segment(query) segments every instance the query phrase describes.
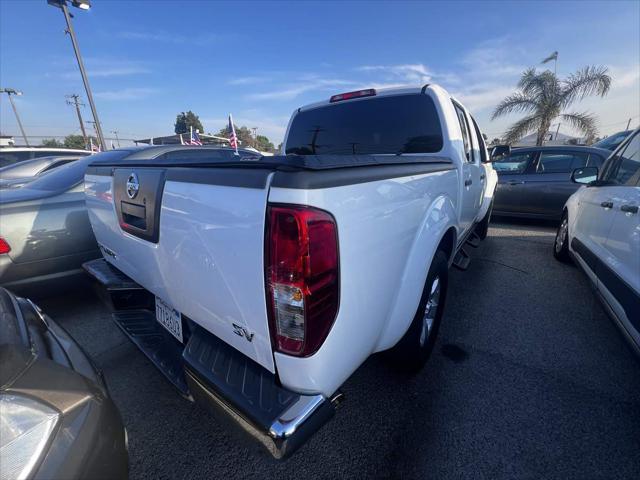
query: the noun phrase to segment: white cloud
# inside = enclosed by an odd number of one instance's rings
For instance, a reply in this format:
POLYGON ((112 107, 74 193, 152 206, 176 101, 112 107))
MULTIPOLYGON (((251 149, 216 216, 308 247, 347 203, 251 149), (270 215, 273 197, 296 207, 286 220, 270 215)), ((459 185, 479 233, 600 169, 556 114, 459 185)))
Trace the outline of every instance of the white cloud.
POLYGON ((146 98, 159 92, 159 90, 154 88, 126 88, 118 90, 104 91, 96 92, 95 97, 99 99, 107 101, 128 100, 141 100, 146 98))
POLYGON ((255 84, 264 83, 270 80, 268 77, 262 76, 247 76, 245 77, 238 77, 230 79, 227 83, 229 85, 250 85, 255 84))
MULTIPOLYGON (((105 58, 87 57, 85 61, 88 77, 106 77, 127 76, 152 73, 152 70, 143 62, 136 61, 119 58, 120 59, 105 58)), ((59 76, 66 79, 74 79, 79 78, 79 72, 75 64, 72 65, 71 61, 65 61, 63 64, 53 62, 57 66, 63 66, 69 70, 59 73, 52 73, 46 75, 48 76, 59 76)))
POLYGON ((306 76, 302 76, 298 82, 274 90, 249 94, 244 97, 247 100, 259 101, 260 100, 291 100, 296 98, 304 93, 311 91, 319 91, 336 90, 337 88, 357 85, 357 83, 350 80, 326 78, 319 78, 312 74, 306 76))
POLYGON ((202 46, 204 45, 218 43, 223 40, 223 36, 211 33, 198 34, 191 36, 187 36, 166 31, 125 31, 116 33, 116 37, 127 40, 156 42, 178 44, 186 44, 202 46))

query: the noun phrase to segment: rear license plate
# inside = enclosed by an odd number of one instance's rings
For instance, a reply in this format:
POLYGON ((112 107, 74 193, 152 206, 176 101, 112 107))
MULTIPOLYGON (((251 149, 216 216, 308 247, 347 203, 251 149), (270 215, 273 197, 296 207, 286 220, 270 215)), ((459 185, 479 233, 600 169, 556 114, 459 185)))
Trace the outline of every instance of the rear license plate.
POLYGON ((183 341, 181 315, 180 313, 168 305, 158 297, 155 298, 156 312, 156 320, 164 327, 176 338, 182 343, 183 341))

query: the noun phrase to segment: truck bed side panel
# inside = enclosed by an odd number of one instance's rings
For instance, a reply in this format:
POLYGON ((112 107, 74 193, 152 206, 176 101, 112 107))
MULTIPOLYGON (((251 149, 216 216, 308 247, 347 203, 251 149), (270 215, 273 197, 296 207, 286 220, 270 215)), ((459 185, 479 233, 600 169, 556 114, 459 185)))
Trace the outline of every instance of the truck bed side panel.
MULTIPOLYGON (((278 373, 283 385, 295 391, 331 395, 378 346, 389 342, 382 337, 390 324, 399 325, 411 319, 416 311, 419 295, 413 295, 413 300, 395 308, 395 303, 400 289, 411 288, 418 290, 423 288, 402 280, 406 278, 426 278, 426 265, 431 259, 425 259, 413 270, 407 268, 407 263, 416 244, 416 238, 426 225, 440 226, 442 214, 434 208, 434 203, 456 205, 458 174, 453 166, 450 170, 433 173, 421 174, 337 187, 307 190, 271 187, 268 202, 300 204, 314 206, 332 212, 337 222, 340 257, 341 295, 337 318, 325 342, 317 353, 307 358, 297 358, 279 353, 275 354, 278 373)), ((438 242, 436 235, 424 237, 426 242, 438 242)), ((433 249, 423 245, 425 253, 433 249)), ((404 294, 401 298, 412 298, 404 294)))

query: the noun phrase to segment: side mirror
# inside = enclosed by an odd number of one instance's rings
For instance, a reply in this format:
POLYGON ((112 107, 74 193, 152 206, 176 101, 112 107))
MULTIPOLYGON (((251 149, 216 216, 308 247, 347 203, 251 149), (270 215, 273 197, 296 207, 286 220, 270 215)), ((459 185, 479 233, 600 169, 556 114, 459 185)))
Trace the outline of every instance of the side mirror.
POLYGON ((507 157, 511 154, 511 145, 497 145, 492 148, 490 155, 490 161, 495 161, 507 157))
POLYGON ((574 169, 571 175, 571 182, 579 184, 588 184, 596 180, 598 175, 599 171, 597 167, 584 167, 580 168, 574 169))

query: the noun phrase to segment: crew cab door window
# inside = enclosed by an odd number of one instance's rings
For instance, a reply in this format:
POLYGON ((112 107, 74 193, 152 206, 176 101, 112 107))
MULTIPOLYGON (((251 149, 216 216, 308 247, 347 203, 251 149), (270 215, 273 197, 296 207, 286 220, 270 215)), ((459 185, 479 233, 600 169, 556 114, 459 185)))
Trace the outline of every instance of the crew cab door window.
POLYGON ((519 174, 524 173, 532 159, 534 154, 533 152, 522 152, 512 151, 512 153, 508 156, 492 162, 492 164, 495 170, 500 173, 515 174, 519 174))
POLYGON ((640 135, 636 134, 619 153, 610 159, 602 179, 608 182, 612 185, 629 186, 635 186, 639 179, 640 175, 640 135))
POLYGON ((463 145, 466 158, 468 162, 474 162, 473 154, 471 146, 471 142, 469 128, 465 114, 463 109, 459 105, 454 102, 453 104, 457 115, 462 134, 463 141, 463 145))
POLYGON ((480 156, 480 160, 482 163, 486 163, 488 159, 487 156, 487 151, 486 144, 483 137, 479 127, 475 119, 471 117, 476 134, 477 139, 478 137, 480 156))

